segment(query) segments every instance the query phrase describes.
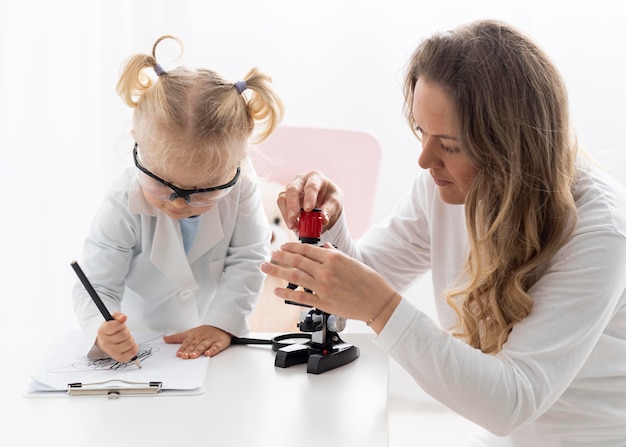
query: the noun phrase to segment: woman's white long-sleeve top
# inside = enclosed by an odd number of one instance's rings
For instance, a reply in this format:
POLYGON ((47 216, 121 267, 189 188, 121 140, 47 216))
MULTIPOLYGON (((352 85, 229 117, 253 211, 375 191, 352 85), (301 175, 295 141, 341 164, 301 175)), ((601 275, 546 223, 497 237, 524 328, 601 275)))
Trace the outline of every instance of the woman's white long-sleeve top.
POLYGON ((417 178, 409 194, 404 197, 386 222, 373 228, 356 242, 351 241, 343 219, 322 237, 374 268, 397 290, 403 290, 419 276, 430 270, 432 274, 439 327, 413 305, 419 301, 405 297, 375 341, 408 371, 424 390, 451 409, 495 434, 492 445, 537 446, 626 446, 626 191, 596 167, 585 166, 580 173, 575 192, 578 219, 574 235, 552 259, 541 277, 528 291, 535 301, 531 313, 513 328, 503 349, 496 355, 487 355, 452 337, 447 330, 456 322, 456 316, 445 301, 445 291, 462 271, 467 253, 467 239, 463 206, 444 203, 427 171, 417 178))
MULTIPOLYGON (((263 211, 261 196, 251 164, 247 161, 242 166, 242 175, 233 189, 202 217, 194 242, 187 255, 183 246, 180 222, 172 219, 146 201, 136 178, 134 168, 130 168, 115 182, 96 215, 85 243, 81 266, 111 313, 121 310, 128 315, 127 324, 131 330, 146 330, 164 333, 182 331, 201 325, 211 325, 237 336, 244 335, 248 330, 247 319, 259 295, 264 278, 259 265, 269 257, 270 229, 263 211)), ((94 339, 103 318, 81 284, 77 281, 73 291, 74 308, 81 326, 90 339, 94 339)))

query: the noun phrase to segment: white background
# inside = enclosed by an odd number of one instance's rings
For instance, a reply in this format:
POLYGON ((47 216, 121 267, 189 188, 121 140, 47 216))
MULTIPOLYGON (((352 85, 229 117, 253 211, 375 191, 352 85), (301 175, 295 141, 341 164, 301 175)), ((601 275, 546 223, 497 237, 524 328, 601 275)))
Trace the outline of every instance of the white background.
MULTIPOLYGON (((417 169, 418 146, 402 117, 402 78, 409 55, 423 37, 473 19, 492 17, 506 20, 532 35, 556 61, 569 87, 573 119, 583 146, 612 169, 616 177, 625 184, 626 161, 623 131, 626 120, 625 16, 615 1, 506 1, 318 0, 314 2, 246 0, 233 1, 85 0, 3 0, 0 4, 0 177, 2 220, 0 235, 0 308, 3 332, 54 331, 77 328, 71 305, 71 287, 75 278, 69 262, 81 256, 82 242, 106 188, 131 161, 128 134, 131 112, 113 92, 122 60, 134 52, 149 52, 158 35, 176 33, 187 45, 182 63, 214 69, 235 82, 256 65, 271 76, 288 109, 283 124, 342 128, 371 132, 381 143, 383 154, 373 221, 380 221, 392 208, 395 198, 408 187, 417 169)), ((410 293, 417 304, 430 310, 428 285, 419 283, 410 293)))

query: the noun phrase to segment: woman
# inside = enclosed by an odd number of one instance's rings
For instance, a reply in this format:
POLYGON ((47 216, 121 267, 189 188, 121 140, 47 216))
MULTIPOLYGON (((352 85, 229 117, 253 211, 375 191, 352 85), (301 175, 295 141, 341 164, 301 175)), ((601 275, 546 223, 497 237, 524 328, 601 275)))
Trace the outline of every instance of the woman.
POLYGON ((408 194, 399 201, 391 217, 356 241, 351 240, 344 219, 340 188, 318 171, 300 175, 279 195, 278 202, 288 226, 295 228, 300 208, 321 207, 325 214, 324 241, 331 241, 339 250, 294 243, 285 244, 262 268, 268 274, 312 290, 314 294, 280 288, 274 292, 281 298, 309 305, 340 316, 366 321, 378 335, 375 342, 409 371, 422 388, 445 405, 492 432, 476 445, 552 446, 571 445, 626 446, 626 191, 580 154, 569 126, 567 93, 562 78, 548 57, 527 37, 506 23, 479 20, 421 42, 410 62, 404 88, 407 117, 423 148, 418 161, 422 169, 408 194), (428 270, 432 273, 440 329, 400 293, 428 270))

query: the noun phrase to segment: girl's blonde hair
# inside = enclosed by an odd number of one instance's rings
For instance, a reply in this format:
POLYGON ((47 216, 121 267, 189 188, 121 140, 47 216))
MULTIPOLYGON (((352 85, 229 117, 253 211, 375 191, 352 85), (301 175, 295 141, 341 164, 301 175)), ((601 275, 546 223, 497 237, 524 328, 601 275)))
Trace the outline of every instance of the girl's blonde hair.
POLYGON ((155 159, 164 169, 175 160, 177 166, 206 166, 212 173, 231 169, 245 156, 247 143, 254 135, 253 142, 261 142, 277 127, 283 116, 283 103, 272 87, 271 78, 255 68, 251 69, 241 81, 233 83, 224 79, 216 72, 206 69, 193 69, 181 66, 166 71, 157 63, 156 50, 159 44, 169 38, 179 43, 182 54, 183 44, 179 38, 165 34, 154 43, 151 55, 137 54, 125 60, 116 90, 128 106, 135 108, 133 122, 135 138, 158 149, 158 155, 155 159))
POLYGON ((572 192, 575 176, 576 140, 570 132, 567 92, 560 74, 545 53, 527 37, 509 25, 485 19, 426 39, 413 54, 404 87, 406 117, 412 125, 411 107, 416 83, 420 76, 442 87, 455 104, 462 148, 480 170, 466 197, 465 209, 469 243, 465 272, 457 287, 448 290, 447 299, 457 313, 460 322, 453 329, 471 345, 487 353, 499 353, 513 326, 531 312, 533 300, 528 292, 553 256, 570 236, 576 221, 576 209, 572 192))

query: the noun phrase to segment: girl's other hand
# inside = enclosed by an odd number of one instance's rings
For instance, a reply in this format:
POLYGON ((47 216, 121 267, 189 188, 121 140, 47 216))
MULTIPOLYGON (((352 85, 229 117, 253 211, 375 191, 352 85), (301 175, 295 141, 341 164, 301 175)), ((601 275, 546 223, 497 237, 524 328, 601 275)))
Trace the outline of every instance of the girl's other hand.
POLYGON ((194 359, 204 355, 212 357, 229 347, 231 343, 231 334, 212 326, 207 325, 203 325, 188 330, 170 335, 166 335, 162 338, 166 343, 175 344, 182 344, 175 355, 183 359, 194 359))

